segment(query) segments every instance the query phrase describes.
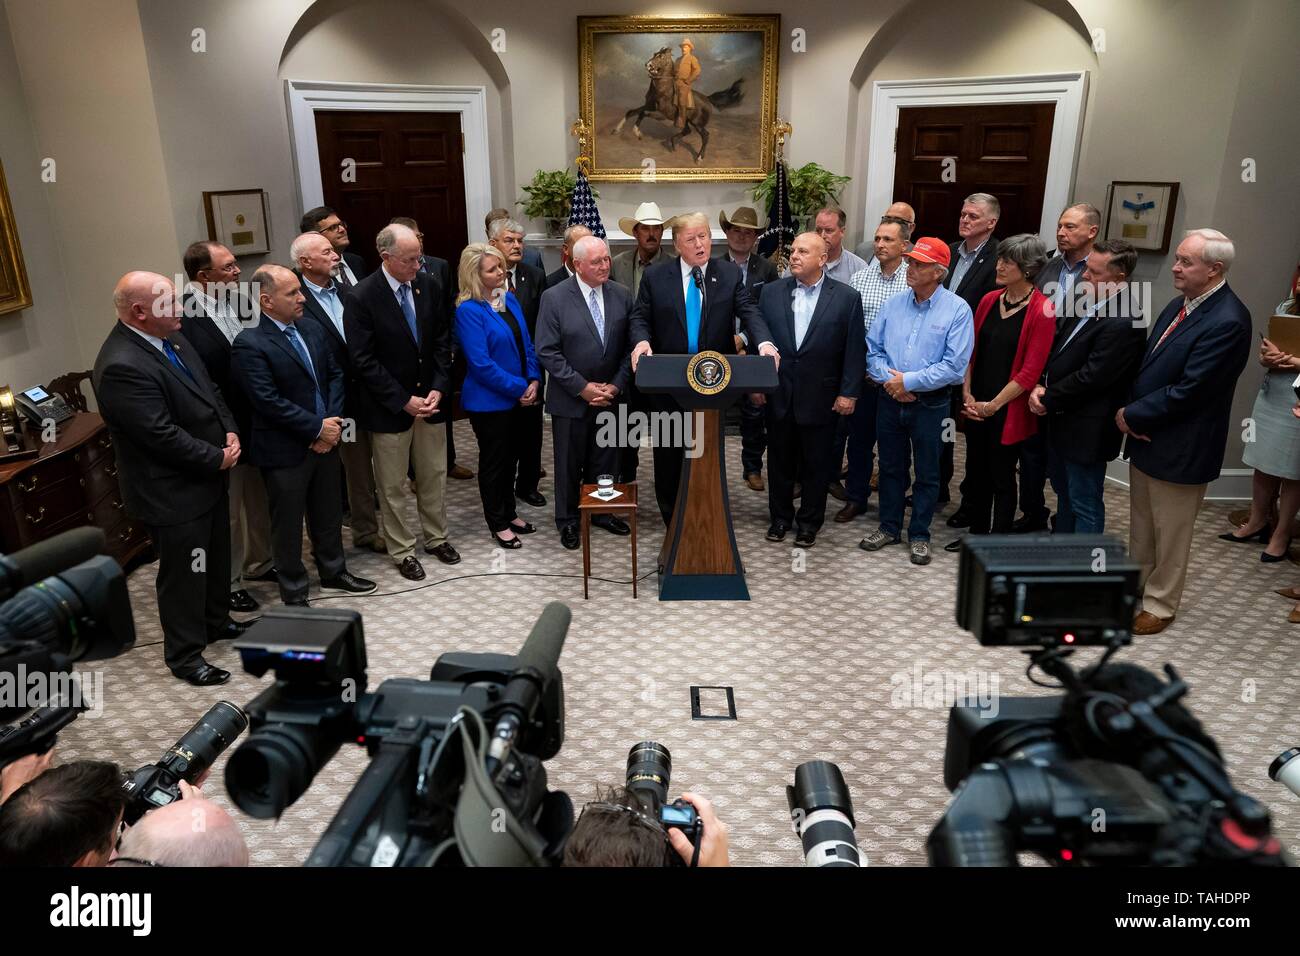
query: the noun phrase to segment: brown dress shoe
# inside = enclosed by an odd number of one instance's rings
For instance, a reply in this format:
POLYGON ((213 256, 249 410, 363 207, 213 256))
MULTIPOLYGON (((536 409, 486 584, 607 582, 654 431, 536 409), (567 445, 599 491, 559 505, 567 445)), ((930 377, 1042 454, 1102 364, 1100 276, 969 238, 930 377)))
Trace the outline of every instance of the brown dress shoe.
POLYGON ((1142 611, 1136 617, 1132 626, 1131 630, 1134 635, 1150 635, 1162 632, 1167 626, 1173 622, 1174 617, 1160 618, 1150 612, 1142 611))
POLYGON ((765 485, 762 476, 757 473, 752 473, 745 476, 745 482, 750 489, 757 492, 761 492, 765 490, 765 485))
POLYGON ((475 473, 470 469, 458 463, 448 470, 448 477, 453 479, 462 480, 467 480, 475 477, 475 473))
POLYGON ((848 502, 844 506, 834 517, 834 521, 840 523, 846 523, 851 521, 859 515, 865 512, 865 508, 853 502, 848 502))
POLYGON ((1295 624, 1300 624, 1300 604, 1296 604, 1298 605, 1290 611, 1288 617, 1288 622, 1295 624))
POLYGON ((1274 592, 1290 600, 1296 601, 1300 601, 1300 588, 1294 587, 1287 587, 1289 588, 1277 589, 1274 592))

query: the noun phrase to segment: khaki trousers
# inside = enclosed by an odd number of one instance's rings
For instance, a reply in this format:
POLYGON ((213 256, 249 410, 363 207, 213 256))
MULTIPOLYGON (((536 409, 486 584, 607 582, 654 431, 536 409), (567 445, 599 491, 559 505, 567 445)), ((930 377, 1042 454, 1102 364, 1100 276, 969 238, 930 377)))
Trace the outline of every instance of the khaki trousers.
POLYGON ((1151 477, 1130 464, 1130 555, 1141 567, 1139 584, 1142 594, 1142 609, 1162 619, 1172 618, 1178 610, 1185 584, 1196 517, 1207 490, 1208 484, 1190 485, 1173 483, 1151 477))
POLYGON ((341 441, 338 446, 345 476, 350 514, 351 541, 354 548, 367 546, 380 534, 375 497, 376 486, 372 461, 372 448, 371 433, 355 428, 353 442, 341 441))
POLYGON ((446 428, 440 423, 435 425, 416 420, 410 429, 397 433, 371 432, 372 454, 375 479, 379 494, 383 533, 389 554, 397 564, 414 554, 416 538, 407 528, 404 516, 406 497, 404 486, 410 468, 414 469, 417 502, 424 547, 433 548, 447 541, 447 524, 444 492, 447 472, 446 449, 446 428))
POLYGON ((230 554, 230 588, 232 592, 243 588, 243 577, 263 574, 273 566, 270 535, 271 523, 267 493, 260 471, 256 466, 242 461, 230 470, 229 487, 229 522, 231 543, 230 554))

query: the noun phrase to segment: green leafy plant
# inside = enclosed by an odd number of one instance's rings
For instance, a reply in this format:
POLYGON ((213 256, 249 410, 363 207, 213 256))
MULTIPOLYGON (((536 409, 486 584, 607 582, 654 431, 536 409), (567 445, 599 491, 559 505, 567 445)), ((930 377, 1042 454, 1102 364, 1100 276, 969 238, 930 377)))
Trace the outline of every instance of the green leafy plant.
MULTIPOLYGON (((792 213, 799 222, 807 221, 818 209, 828 205, 840 205, 840 192, 852 177, 832 173, 813 161, 800 167, 787 169, 788 193, 792 213)), ((764 210, 769 209, 776 181, 776 173, 774 169, 767 177, 752 188, 751 193, 758 208, 764 210)))
MULTIPOLYGON (((576 177, 572 171, 565 169, 549 171, 537 170, 530 185, 521 188, 529 198, 517 200, 518 204, 524 207, 523 212, 528 218, 551 219, 567 219, 570 213, 570 199, 576 183, 576 177)), ((593 196, 599 195, 593 189, 593 196)))

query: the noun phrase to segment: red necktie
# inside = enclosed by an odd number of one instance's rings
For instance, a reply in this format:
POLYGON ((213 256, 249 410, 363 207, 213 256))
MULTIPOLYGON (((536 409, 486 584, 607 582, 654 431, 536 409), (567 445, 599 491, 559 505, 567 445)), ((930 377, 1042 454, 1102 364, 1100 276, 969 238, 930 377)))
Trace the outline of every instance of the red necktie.
POLYGON ((1167 337, 1176 329, 1186 316, 1186 307, 1184 306, 1173 321, 1161 336, 1156 345, 1157 350, 1167 337))
POLYGON ((513 294, 516 290, 514 280, 513 270, 508 273, 508 291, 513 294))

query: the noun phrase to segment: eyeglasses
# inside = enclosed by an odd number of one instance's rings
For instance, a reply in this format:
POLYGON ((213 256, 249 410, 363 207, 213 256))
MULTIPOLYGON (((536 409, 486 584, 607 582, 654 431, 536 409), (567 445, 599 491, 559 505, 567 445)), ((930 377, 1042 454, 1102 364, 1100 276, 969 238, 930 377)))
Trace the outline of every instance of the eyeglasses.
POLYGON ((346 223, 341 220, 331 225, 320 227, 319 231, 323 233, 334 232, 341 230, 346 230, 346 223))

